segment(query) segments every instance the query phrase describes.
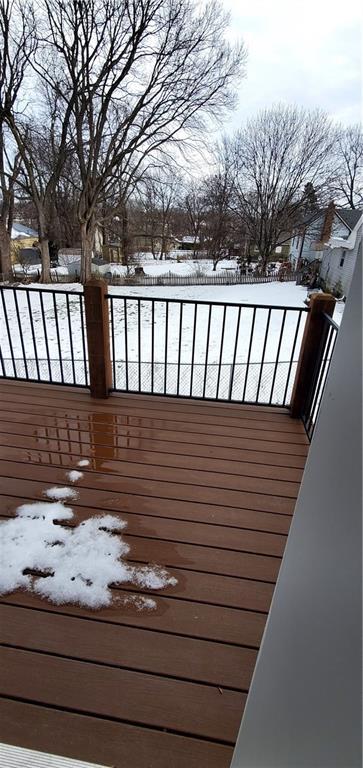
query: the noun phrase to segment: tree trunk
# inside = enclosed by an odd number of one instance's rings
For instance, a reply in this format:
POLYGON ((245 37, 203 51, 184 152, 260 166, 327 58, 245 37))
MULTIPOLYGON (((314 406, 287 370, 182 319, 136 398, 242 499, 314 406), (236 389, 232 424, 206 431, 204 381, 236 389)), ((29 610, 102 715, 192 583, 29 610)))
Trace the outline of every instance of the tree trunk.
POLYGON ((41 256, 41 266, 42 264, 40 283, 47 283, 51 282, 50 265, 49 240, 48 239, 46 219, 45 213, 40 199, 37 204, 39 245, 41 256))
POLYGON ((11 239, 9 233, 3 221, 0 218, 0 271, 2 274, 2 278, 4 281, 8 281, 12 279, 11 250, 10 251, 11 239))
POLYGON ((80 280, 83 285, 92 277, 92 258, 95 230, 95 225, 93 221, 89 221, 81 224, 81 245, 82 249, 81 262, 81 269, 80 280))
POLYGON ((51 282, 50 264, 49 241, 47 237, 43 237, 39 239, 39 244, 41 255, 41 264, 42 266, 40 283, 47 283, 51 282))
POLYGON ((261 254, 260 269, 262 275, 266 274, 267 265, 270 257, 270 249, 266 252, 262 252, 261 254))
POLYGON ((129 262, 129 245, 130 247, 129 238, 129 224, 128 213, 126 204, 124 204, 122 211, 122 244, 123 264, 127 266, 129 262))

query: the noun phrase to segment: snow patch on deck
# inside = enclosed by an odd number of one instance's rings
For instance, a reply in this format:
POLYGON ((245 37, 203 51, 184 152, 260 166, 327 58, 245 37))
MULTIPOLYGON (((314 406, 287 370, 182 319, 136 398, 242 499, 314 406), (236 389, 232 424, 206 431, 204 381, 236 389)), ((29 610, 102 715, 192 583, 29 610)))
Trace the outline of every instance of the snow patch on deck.
MULTIPOLYGON (((0 524, 1 550, 0 594, 10 593, 17 589, 27 589, 56 604, 75 603, 91 609, 98 609, 109 606, 115 601, 114 593, 110 588, 111 584, 131 583, 143 588, 160 589, 177 584, 177 580, 169 575, 165 568, 157 565, 133 567, 122 559, 131 550, 120 534, 128 524, 120 518, 109 514, 92 517, 75 526, 61 525, 73 517, 73 511, 57 500, 55 503, 39 502, 21 505, 16 511, 16 517, 0 524)), ((138 610, 156 608, 156 602, 140 595, 132 600, 138 610)), ((124 602, 133 602, 128 596, 124 602)))
POLYGON ((51 499, 58 500, 64 499, 64 500, 77 498, 78 494, 77 491, 69 487, 63 486, 61 487, 54 487, 47 489, 44 493, 47 497, 51 499))
POLYGON ((83 476, 83 472, 81 472, 76 470, 72 470, 68 472, 67 473, 67 478, 70 482, 74 483, 81 479, 83 476))

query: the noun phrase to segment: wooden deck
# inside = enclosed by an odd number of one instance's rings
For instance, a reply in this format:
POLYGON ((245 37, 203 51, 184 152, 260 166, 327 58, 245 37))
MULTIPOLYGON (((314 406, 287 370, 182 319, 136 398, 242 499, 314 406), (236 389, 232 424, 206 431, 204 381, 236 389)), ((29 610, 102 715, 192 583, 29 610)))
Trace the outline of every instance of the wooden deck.
MULTIPOLYGON (((118 512, 128 525, 129 559, 137 563, 157 562, 178 578, 177 585, 156 593, 157 609, 141 612, 125 604, 95 612, 71 605, 57 607, 28 593, 19 591, 1 599, 0 741, 123 768, 228 768, 230 761, 282 557, 308 448, 303 425, 279 409, 116 394, 107 401, 93 401, 85 391, 3 380, 0 384, 0 485, 2 518, 13 516, 19 503, 44 499, 43 492, 50 485, 66 485, 65 472, 84 457, 92 460, 77 488, 80 496, 71 503, 79 521, 101 511, 118 512)), ((138 592, 132 585, 114 591, 119 595, 138 592)))

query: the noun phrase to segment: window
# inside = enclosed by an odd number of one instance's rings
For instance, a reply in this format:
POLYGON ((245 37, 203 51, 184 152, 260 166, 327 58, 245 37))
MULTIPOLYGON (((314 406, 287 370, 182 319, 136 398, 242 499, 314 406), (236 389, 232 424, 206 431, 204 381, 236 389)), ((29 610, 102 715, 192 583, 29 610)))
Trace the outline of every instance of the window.
POLYGON ((342 253, 342 255, 340 261, 339 267, 342 268, 344 264, 346 253, 345 249, 342 253))

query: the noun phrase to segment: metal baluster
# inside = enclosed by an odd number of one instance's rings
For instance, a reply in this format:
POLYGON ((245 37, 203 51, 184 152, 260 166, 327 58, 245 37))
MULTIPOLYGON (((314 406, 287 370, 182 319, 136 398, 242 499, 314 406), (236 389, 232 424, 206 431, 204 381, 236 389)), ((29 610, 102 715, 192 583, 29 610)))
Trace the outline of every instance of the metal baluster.
POLYGON ((17 377, 17 373, 16 368, 14 350, 10 330, 9 322, 7 312, 7 308, 6 303, 4 297, 4 289, 0 287, 0 292, 2 303, 5 322, 9 346, 10 351, 14 377, 15 378, 17 377))
POLYGON ((256 403, 258 403, 261 383, 262 377, 263 367, 264 365, 266 348, 269 329, 270 324, 271 312, 271 307, 268 311, 268 316, 265 334, 264 341, 262 358, 259 376, 257 392, 256 399, 256 403))
POLYGON ((256 313, 256 307, 254 307, 253 312, 251 328, 250 333, 250 337, 249 346, 246 365, 246 371, 244 385, 242 398, 242 402, 245 402, 245 397, 246 393, 247 383, 249 372, 250 360, 253 341, 256 313))
POLYGON ((126 383, 126 391, 129 391, 129 387, 128 364, 128 341, 127 318, 127 300, 128 299, 124 298, 124 322, 125 344, 125 361, 126 383))
POLYGON ((296 326, 292 349, 289 366, 286 381, 286 383, 282 405, 285 406, 286 404, 286 400, 289 384, 294 356, 296 348, 297 341, 300 328, 302 316, 304 311, 300 310, 297 321, 296 326))
POLYGON ((26 292, 26 296, 29 315, 32 340, 35 358, 36 369, 37 373, 37 379, 41 379, 39 363, 37 348, 36 341, 34 325, 32 314, 32 310, 31 305, 30 298, 28 290, 26 292))
MULTIPOLYGON (((82 341, 83 355, 84 367, 84 371, 85 385, 88 386, 87 358, 86 341, 85 337, 84 316, 84 311, 83 313, 84 305, 84 301, 83 294, 79 294, 80 316, 81 325, 82 341)), ((113 339, 113 334, 112 337, 113 339)))
MULTIPOLYGON (((46 360, 48 371, 48 376, 51 383, 53 382, 51 366, 50 361, 50 356, 48 340, 46 323, 44 305, 43 299, 44 299, 43 291, 41 289, 38 293, 39 299, 40 311, 42 322, 42 328, 44 337, 44 341, 46 350, 46 360)), ((48 290, 47 293, 48 296, 48 290)))
POLYGON ((240 328, 241 306, 239 306, 238 311, 235 342, 231 372, 229 391, 228 396, 228 400, 231 400, 232 398, 234 380, 234 376, 236 361, 236 359, 238 344, 240 328))
POLYGON ((219 362, 217 382, 216 393, 216 399, 218 400, 220 380, 221 374, 222 359, 223 353, 224 338, 225 330, 226 310, 226 306, 224 306, 223 312, 222 329, 221 336, 220 351, 219 362))
POLYGON ((76 377, 75 366, 74 355, 73 342, 72 333, 71 320, 70 307, 69 296, 67 292, 66 295, 67 320, 69 335, 70 345, 71 359, 73 379, 73 383, 76 383, 76 377))
POLYGON ((332 341, 335 329, 330 326, 323 354, 321 367, 320 368, 319 376, 316 382, 314 395, 313 395, 309 409, 309 416, 307 420, 306 427, 308 434, 315 424, 313 421, 313 417, 316 407, 319 410, 321 400, 325 385, 326 377, 327 376, 333 351, 331 348, 332 341))
POLYGON ((151 393, 154 393, 154 352, 155 336, 154 332, 155 316, 155 304, 154 299, 152 299, 151 310, 151 393))
POLYGON ((29 374, 27 362, 24 342, 21 324, 20 319, 20 315, 18 302, 16 290, 17 289, 13 288, 14 301, 15 305, 19 334, 22 351, 25 370, 25 375, 28 380, 29 378, 29 374))
POLYGON ((194 370, 195 348, 196 330, 197 318, 198 308, 198 304, 194 305, 193 329, 192 345, 191 368, 190 391, 190 397, 192 397, 193 386, 194 370))
POLYGON ((208 362, 209 346, 210 334, 211 318, 211 314, 212 306, 210 303, 208 313, 208 323, 207 332, 206 347, 205 366, 203 386, 203 398, 205 398, 206 384, 207 378, 208 362))
POLYGON ((170 301, 166 300, 165 311, 165 345, 164 368, 164 394, 166 394, 167 384, 167 375, 168 341, 168 332, 169 310, 169 302, 170 301))
MULTIPOLYGON (((57 342, 59 358, 60 369, 61 377, 61 383, 64 383, 64 375, 62 355, 59 326, 58 315, 58 309, 57 305, 56 296, 53 291, 53 302, 55 322, 56 328, 57 342)), ((41 302, 43 315, 44 331, 46 347, 47 351, 48 359, 49 361, 49 354, 47 334, 44 317, 44 309, 42 301, 41 302)))
POLYGON ((272 384, 270 393, 269 404, 273 403, 272 402, 273 392, 276 378, 279 359, 280 352, 282 340, 285 325, 286 317, 286 310, 284 310, 283 315, 280 334, 277 351, 276 356, 276 361, 274 369, 272 384))
POLYGON ((182 332, 183 310, 183 302, 181 302, 180 307, 179 333, 178 338, 179 345, 178 348, 178 357, 177 380, 177 395, 179 395, 180 389, 180 378, 181 356, 181 348, 182 332))

